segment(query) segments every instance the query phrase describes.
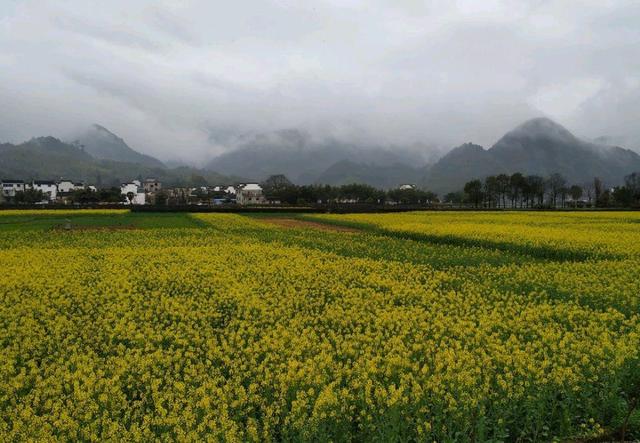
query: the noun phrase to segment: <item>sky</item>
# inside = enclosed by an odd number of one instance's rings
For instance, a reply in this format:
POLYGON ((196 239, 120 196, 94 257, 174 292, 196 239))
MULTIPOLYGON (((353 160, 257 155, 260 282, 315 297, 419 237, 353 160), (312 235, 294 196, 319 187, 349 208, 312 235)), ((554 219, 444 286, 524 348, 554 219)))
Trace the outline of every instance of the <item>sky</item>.
POLYGON ((418 146, 420 150, 447 149, 468 141, 490 146, 504 133, 530 117, 548 116, 582 137, 612 136, 640 149, 640 0, 524 0, 502 1, 316 0, 308 2, 281 0, 108 0, 0 0, 0 141, 18 142, 43 134, 69 139, 92 123, 99 123, 125 139, 135 149, 161 158, 199 162, 232 148, 238 137, 284 129, 299 129, 319 138, 329 137, 365 145, 418 146))

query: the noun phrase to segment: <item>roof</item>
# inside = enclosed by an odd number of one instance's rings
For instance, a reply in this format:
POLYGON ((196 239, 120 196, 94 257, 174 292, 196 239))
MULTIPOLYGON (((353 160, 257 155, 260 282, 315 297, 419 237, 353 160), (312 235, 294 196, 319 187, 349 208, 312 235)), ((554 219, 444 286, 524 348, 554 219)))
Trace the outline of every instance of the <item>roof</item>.
POLYGON ((24 181, 22 180, 16 180, 4 179, 3 178, 2 183, 24 183, 24 181))
POLYGON ((55 185, 55 182, 50 180, 34 180, 33 183, 35 185, 55 185))
POLYGON ((262 190, 262 188, 259 184, 253 183, 248 183, 241 189, 244 191, 258 191, 262 190))

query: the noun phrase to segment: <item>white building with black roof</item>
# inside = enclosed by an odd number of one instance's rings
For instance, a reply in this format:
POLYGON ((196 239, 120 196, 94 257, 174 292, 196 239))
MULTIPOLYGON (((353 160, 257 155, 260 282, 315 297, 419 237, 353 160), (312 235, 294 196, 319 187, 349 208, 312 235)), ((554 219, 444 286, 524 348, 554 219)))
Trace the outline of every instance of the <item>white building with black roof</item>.
POLYGON ((43 195, 50 201, 55 201, 57 197, 57 193, 58 189, 55 181, 43 180, 34 180, 31 186, 33 190, 38 191, 42 191, 43 195))
POLYGON ((23 180, 2 179, 2 196, 11 198, 16 196, 16 192, 25 192, 25 184, 23 180))

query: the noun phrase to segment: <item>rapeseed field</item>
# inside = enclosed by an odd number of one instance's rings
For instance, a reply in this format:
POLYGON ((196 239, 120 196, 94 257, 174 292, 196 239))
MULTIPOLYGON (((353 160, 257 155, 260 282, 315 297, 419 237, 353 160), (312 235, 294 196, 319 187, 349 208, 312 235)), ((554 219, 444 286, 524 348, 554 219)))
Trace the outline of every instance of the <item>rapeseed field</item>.
POLYGON ((0 441, 450 441, 553 441, 640 437, 640 215, 633 213, 483 213, 463 212, 298 216, 300 224, 287 227, 239 214, 134 214, 124 211, 14 212, 0 212, 0 441), (304 220, 348 226, 354 231, 321 230, 304 224, 304 220))

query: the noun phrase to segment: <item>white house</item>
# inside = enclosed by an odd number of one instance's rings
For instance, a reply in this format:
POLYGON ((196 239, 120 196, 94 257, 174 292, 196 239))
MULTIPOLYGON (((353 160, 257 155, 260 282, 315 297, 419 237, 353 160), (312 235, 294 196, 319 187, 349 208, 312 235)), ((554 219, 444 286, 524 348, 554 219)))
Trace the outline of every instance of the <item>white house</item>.
POLYGON ((144 189, 140 186, 140 182, 136 180, 129 183, 125 183, 121 184, 121 194, 127 197, 125 204, 144 205, 146 201, 144 189))
POLYGON ((5 197, 15 197, 16 192, 24 192, 25 188, 25 183, 21 180, 2 180, 2 195, 5 197))
POLYGON ((416 185, 414 184, 401 184, 399 187, 400 190, 412 190, 416 189, 416 185))
POLYGON ((76 188, 76 184, 70 180, 60 180, 57 184, 57 191, 60 193, 69 193, 75 190, 76 188))
POLYGON ((233 186, 227 186, 224 190, 225 193, 231 195, 235 195, 237 191, 237 189, 233 186))
POLYGON ((261 186, 256 183, 248 183, 236 190, 236 202, 241 205, 254 204, 262 204, 266 203, 266 199, 263 195, 263 191, 261 186))
POLYGON ((32 182, 32 189, 36 191, 42 191, 44 197, 51 201, 55 201, 57 197, 57 191, 58 189, 56 184, 54 181, 36 180, 32 182))

